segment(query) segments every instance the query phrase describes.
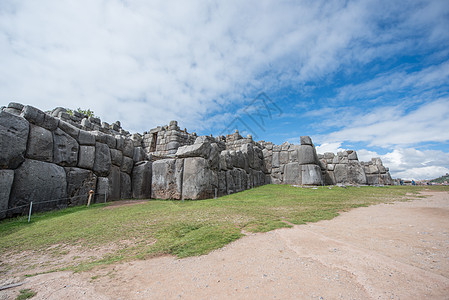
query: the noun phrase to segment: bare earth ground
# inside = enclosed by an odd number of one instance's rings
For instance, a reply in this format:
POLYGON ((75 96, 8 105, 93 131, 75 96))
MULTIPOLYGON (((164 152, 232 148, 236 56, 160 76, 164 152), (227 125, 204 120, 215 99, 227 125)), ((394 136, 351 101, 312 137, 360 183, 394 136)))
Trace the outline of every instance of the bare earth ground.
POLYGON ((204 256, 179 259, 169 256, 112 265, 81 273, 61 272, 40 275, 25 279, 26 283, 22 286, 0 292, 0 299, 14 299, 20 289, 29 288, 37 292, 35 299, 262 299, 449 299, 449 194, 445 192, 427 192, 429 198, 391 204, 384 204, 351 210, 332 220, 247 236, 221 249, 204 256))

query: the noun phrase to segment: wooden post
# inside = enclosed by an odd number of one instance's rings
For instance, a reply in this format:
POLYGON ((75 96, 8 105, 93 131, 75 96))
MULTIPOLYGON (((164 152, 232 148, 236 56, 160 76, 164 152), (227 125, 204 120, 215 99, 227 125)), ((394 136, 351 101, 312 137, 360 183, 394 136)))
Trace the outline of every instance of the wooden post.
POLYGON ((93 197, 94 191, 92 190, 89 191, 89 196, 87 206, 88 208, 90 206, 92 195, 93 197))

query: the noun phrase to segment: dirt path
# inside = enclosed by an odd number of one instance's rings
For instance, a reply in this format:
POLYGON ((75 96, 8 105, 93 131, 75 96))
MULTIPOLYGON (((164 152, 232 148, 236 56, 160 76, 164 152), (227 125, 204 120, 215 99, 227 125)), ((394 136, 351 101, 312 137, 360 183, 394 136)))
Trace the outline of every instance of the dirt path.
POLYGON ((172 257, 162 257, 141 261, 130 262, 82 273, 60 272, 36 276, 28 279, 24 286, 0 292, 0 299, 13 299, 20 289, 29 288, 37 292, 36 299, 266 299, 449 299, 449 194, 444 192, 428 194, 430 198, 391 204, 384 204, 352 210, 332 220, 259 234, 247 236, 227 246, 208 255, 178 260, 172 257))

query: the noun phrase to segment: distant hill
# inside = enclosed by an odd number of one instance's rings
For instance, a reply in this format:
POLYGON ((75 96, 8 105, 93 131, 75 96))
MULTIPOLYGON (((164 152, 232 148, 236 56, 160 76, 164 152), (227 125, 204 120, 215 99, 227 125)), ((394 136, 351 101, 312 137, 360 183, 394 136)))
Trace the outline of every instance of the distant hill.
POLYGON ((448 181, 449 183, 449 175, 447 172, 446 175, 440 177, 435 179, 433 179, 429 182, 442 183, 445 181, 448 181))

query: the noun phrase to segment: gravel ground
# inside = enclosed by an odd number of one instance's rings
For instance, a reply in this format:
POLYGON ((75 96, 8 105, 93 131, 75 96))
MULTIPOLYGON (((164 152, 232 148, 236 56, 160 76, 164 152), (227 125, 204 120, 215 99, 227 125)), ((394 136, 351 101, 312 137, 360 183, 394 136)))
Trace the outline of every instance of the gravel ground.
POLYGON ((58 272, 27 278, 25 284, 16 288, 0 291, 0 299, 14 299, 20 289, 29 288, 37 292, 35 299, 235 299, 449 299, 449 194, 445 192, 427 192, 428 198, 356 209, 343 213, 335 219, 261 234, 251 234, 221 249, 204 256, 179 259, 168 256, 108 266, 82 273, 58 272))

